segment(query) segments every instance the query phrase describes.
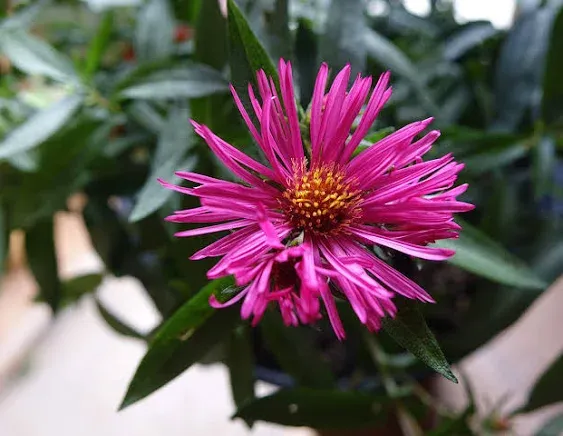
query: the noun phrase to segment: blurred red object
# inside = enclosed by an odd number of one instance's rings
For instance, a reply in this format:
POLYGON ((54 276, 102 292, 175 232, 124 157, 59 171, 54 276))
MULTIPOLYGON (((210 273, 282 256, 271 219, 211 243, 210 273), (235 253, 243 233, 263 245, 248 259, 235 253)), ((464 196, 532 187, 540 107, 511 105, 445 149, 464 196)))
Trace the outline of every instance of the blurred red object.
POLYGON ((179 43, 184 42, 190 40, 193 36, 193 28, 189 26, 182 24, 179 25, 175 27, 174 39, 176 43, 179 43))

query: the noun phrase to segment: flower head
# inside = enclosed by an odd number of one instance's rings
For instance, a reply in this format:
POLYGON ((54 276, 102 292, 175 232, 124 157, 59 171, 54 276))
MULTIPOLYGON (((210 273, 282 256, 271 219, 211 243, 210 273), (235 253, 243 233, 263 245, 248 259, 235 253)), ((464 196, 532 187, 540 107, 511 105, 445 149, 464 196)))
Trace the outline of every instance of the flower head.
POLYGON ((242 318, 252 318, 253 325, 259 322, 270 302, 277 304, 287 325, 315 322, 322 317, 323 305, 338 338, 344 338, 345 334, 335 303, 335 297, 347 299, 361 322, 373 331, 380 327, 382 317, 397 313, 392 299, 396 294, 426 302, 434 301, 427 292, 379 258, 371 248, 375 245, 427 260, 443 260, 454 254, 451 250, 427 246, 436 240, 456 237, 460 228, 453 220, 453 213, 471 210, 473 205, 455 200, 468 186, 452 187, 463 164, 456 163, 451 155, 427 161, 422 160, 440 134, 434 130, 417 139, 430 123, 429 119, 410 124, 391 134, 354 156, 355 151, 391 94, 388 72, 382 75, 372 90, 372 78, 358 76, 348 91, 350 69, 347 65, 338 73, 327 93, 328 67, 323 63, 317 77, 309 115, 309 133, 303 136, 296 108, 290 63, 279 60, 279 95, 273 80, 262 71, 257 72, 259 98, 250 85, 248 93, 258 125, 254 124, 235 90, 231 87, 235 103, 266 160, 265 164, 251 158, 218 137, 205 126, 192 121, 196 132, 240 182, 225 181, 194 173, 178 172, 178 176, 197 185, 188 189, 161 181, 164 186, 200 199, 201 207, 178 211, 166 219, 179 223, 207 223, 212 225, 176 233, 181 237, 221 232, 231 232, 196 253, 190 258, 221 257, 208 274, 209 279, 232 275, 243 290, 224 305, 212 297, 209 303, 215 307, 223 307, 244 299, 241 309, 242 318), (361 112, 361 118, 354 130, 353 125, 361 112))

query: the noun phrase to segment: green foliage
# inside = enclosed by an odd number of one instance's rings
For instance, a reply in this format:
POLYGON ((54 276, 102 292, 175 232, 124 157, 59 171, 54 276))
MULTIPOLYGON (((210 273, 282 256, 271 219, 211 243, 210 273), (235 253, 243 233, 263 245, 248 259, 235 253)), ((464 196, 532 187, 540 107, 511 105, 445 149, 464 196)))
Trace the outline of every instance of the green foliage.
MULTIPOLYGON (((53 227, 55 213, 65 210, 69 195, 83 191, 88 199, 83 214, 93 244, 109 275, 137 277, 164 320, 156 330, 145 335, 126 324, 94 297, 100 316, 116 333, 147 342, 149 347, 129 386, 122 408, 145 398, 196 363, 216 359, 228 365, 237 415, 250 424, 259 419, 287 425, 342 428, 370 426, 383 422, 390 410, 399 411, 404 425, 432 409, 440 416, 433 434, 470 434, 474 405, 459 414, 446 413, 423 394, 411 378, 423 363, 455 382, 446 358, 457 361, 515 321, 563 270, 562 168, 563 132, 562 80, 563 9, 558 2, 529 2, 509 29, 501 30, 484 21, 458 24, 448 1, 436 1, 428 17, 413 16, 399 1, 390 2, 381 15, 374 15, 365 1, 229 0, 226 17, 216 0, 145 0, 127 8, 106 2, 60 2, 40 0, 0 15, 0 261, 4 264, 11 230, 24 229, 29 266, 40 287, 39 300, 48 303, 54 311, 94 294, 104 276, 94 273, 61 282, 55 253, 53 227), (436 242, 458 253, 445 264, 407 262, 397 268, 422 284, 437 301, 437 305, 419 305, 397 298, 398 313, 395 319, 385 319, 379 343, 384 353, 376 360, 358 333, 365 328, 340 308, 348 336, 344 342, 328 337, 326 325, 285 327, 276 312, 268 310, 260 326, 252 330, 239 316, 240 305, 215 312, 207 303, 211 294, 224 301, 233 295, 231 278, 209 283, 205 273, 217 259, 190 261, 189 256, 214 240, 210 237, 173 238, 174 228, 162 220, 173 211, 198 206, 198 200, 174 194, 160 186, 156 178, 184 184, 174 173, 183 169, 221 178, 230 177, 189 123, 189 117, 207 125, 228 142, 261 159, 228 92, 232 82, 252 118, 255 114, 246 95, 248 83, 256 85, 256 71, 263 69, 279 89, 276 65, 280 56, 292 61, 301 118, 306 116, 319 64, 327 61, 333 78, 338 68, 349 62, 355 72, 376 77, 386 69, 392 72, 393 97, 357 149, 355 155, 409 122, 432 115, 443 136, 430 153, 431 159, 451 152, 466 167, 459 177, 470 186, 463 198, 476 205, 475 211, 465 215, 459 239, 436 242), (264 368, 289 375, 295 386, 262 398, 255 398, 255 380, 264 368)), ((561 399, 557 390, 560 359, 538 381, 524 410, 531 410, 561 399)), ((538 433, 551 434, 562 425, 559 416, 538 433)), ((395 258, 377 250, 384 260, 395 263, 395 258)))

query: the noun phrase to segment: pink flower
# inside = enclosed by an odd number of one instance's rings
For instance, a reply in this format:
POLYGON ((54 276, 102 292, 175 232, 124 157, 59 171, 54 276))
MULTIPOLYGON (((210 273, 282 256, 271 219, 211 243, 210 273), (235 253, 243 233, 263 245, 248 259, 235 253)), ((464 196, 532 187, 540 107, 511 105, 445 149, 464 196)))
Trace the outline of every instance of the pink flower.
POLYGON ((166 220, 179 223, 214 223, 208 226, 180 232, 175 236, 184 237, 227 231, 231 232, 194 254, 191 258, 222 257, 207 274, 210 280, 232 274, 242 291, 224 305, 212 297, 210 304, 217 308, 231 305, 243 299, 241 314, 244 319, 251 317, 253 326, 260 321, 269 303, 276 302, 286 325, 313 323, 321 318, 321 301, 338 338, 346 337, 336 308, 335 296, 348 300, 359 319, 371 332, 380 328, 382 317, 396 313, 393 297, 397 295, 426 302, 434 302, 427 292, 376 256, 370 247, 375 245, 427 260, 443 260, 455 254, 451 250, 426 246, 437 239, 456 238, 460 227, 453 220, 453 213, 471 210, 473 205, 455 200, 468 186, 452 187, 463 164, 456 163, 451 155, 427 161, 421 159, 440 134, 434 130, 417 139, 430 123, 428 119, 410 124, 372 145, 353 158, 355 151, 391 94, 388 72, 382 75, 372 91, 372 78, 358 76, 347 93, 350 71, 348 65, 337 74, 327 94, 328 67, 323 63, 317 76, 310 112, 310 132, 303 137, 295 101, 290 63, 280 60, 279 68, 281 99, 272 80, 261 70, 257 75, 260 97, 256 98, 252 85, 247 89, 259 127, 255 125, 232 87, 234 100, 253 137, 267 160, 267 165, 254 160, 218 137, 205 126, 192 121, 196 131, 228 169, 240 180, 236 183, 188 172, 178 172, 178 176, 197 185, 190 188, 177 186, 161 181, 165 187, 200 198, 201 207, 178 211, 166 220), (352 126, 368 99, 361 120, 352 133, 352 126))

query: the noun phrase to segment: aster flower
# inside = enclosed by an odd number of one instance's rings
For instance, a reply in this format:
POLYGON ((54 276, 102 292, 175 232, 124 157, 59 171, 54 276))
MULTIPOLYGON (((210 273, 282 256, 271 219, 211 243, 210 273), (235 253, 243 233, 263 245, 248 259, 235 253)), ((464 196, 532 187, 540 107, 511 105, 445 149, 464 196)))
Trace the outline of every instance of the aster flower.
POLYGON ((354 156, 355 151, 391 94, 388 73, 383 74, 372 89, 372 78, 358 76, 347 92, 351 67, 342 68, 326 93, 329 70, 325 63, 320 67, 310 107, 308 133, 303 135, 297 112, 290 63, 279 60, 280 96, 272 79, 261 70, 257 74, 259 97, 250 84, 247 90, 258 125, 254 124, 233 87, 231 89, 236 105, 268 164, 254 160, 217 136, 207 127, 192 120, 196 133, 202 137, 214 153, 240 182, 231 182, 189 172, 177 172, 178 176, 197 185, 193 187, 182 187, 159 181, 166 187, 200 199, 201 207, 176 212, 166 220, 177 223, 206 223, 211 225, 177 233, 178 238, 221 232, 230 232, 191 256, 194 260, 210 257, 222 258, 207 274, 210 279, 232 275, 242 290, 227 303, 221 304, 213 296, 209 303, 218 309, 242 300, 241 317, 257 325, 270 303, 277 304, 286 325, 314 323, 322 317, 323 306, 338 338, 345 338, 345 333, 334 302, 336 297, 348 300, 360 321, 371 331, 379 330, 382 317, 396 315, 393 297, 397 295, 426 302, 434 301, 425 290, 383 261, 373 252, 373 245, 395 250, 410 256, 433 261, 443 260, 455 254, 451 250, 427 246, 436 240, 457 237, 460 226, 453 221, 453 213, 471 210, 473 205, 455 200, 468 186, 452 187, 463 165, 455 162, 451 155, 427 161, 422 160, 440 134, 434 130, 417 139, 432 121, 428 119, 410 124, 391 134, 354 156), (352 128, 361 113, 359 124, 352 128))

